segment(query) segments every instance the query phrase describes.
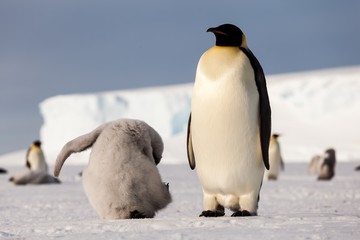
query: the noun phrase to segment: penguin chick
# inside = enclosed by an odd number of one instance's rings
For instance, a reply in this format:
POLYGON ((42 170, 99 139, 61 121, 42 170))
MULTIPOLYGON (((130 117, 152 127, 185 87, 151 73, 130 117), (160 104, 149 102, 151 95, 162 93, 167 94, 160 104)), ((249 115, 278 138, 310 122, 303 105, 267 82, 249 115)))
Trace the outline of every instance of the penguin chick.
POLYGON ((224 216, 224 207, 234 211, 233 216, 242 216, 257 215, 258 201, 265 168, 269 169, 268 150, 271 131, 271 111, 264 73, 260 64, 247 45, 245 36, 239 28, 231 24, 225 24, 206 30, 215 34, 216 40, 216 45, 207 50, 201 57, 197 67, 192 99, 192 110, 188 122, 187 151, 190 168, 196 169, 203 191, 204 197, 203 201, 204 211, 199 215, 205 217, 224 216))
POLYGON ((45 158, 43 152, 41 148, 41 141, 37 140, 32 143, 32 144, 28 149, 26 155, 26 166, 31 170, 43 170, 47 172, 48 170, 48 166, 47 166, 45 158))
POLYGON ((271 168, 269 170, 265 170, 264 177, 265 180, 277 180, 278 176, 279 176, 280 170, 284 170, 284 163, 281 154, 280 145, 278 140, 279 134, 272 134, 270 141, 269 150, 269 163, 271 168))
POLYGON ((324 157, 320 155, 317 155, 313 156, 310 162, 308 167, 308 171, 312 174, 317 175, 319 174, 321 166, 324 160, 324 157))
POLYGON ((73 153, 82 151, 88 148, 92 147, 88 165, 84 171, 82 176, 84 189, 90 203, 101 218, 108 219, 153 218, 157 211, 167 206, 171 201, 171 196, 167 185, 162 182, 159 172, 156 166, 161 161, 163 150, 163 143, 159 134, 151 127, 141 120, 121 119, 101 125, 90 133, 81 136, 67 143, 60 152, 57 158, 53 175, 58 176, 62 166, 67 158, 73 153))

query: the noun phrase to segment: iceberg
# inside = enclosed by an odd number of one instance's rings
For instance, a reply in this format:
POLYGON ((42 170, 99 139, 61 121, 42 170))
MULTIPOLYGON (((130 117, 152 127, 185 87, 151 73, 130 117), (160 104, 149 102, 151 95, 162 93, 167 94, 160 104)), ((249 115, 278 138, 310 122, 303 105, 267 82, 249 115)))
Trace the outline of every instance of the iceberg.
MULTIPOLYGON (((313 155, 321 153, 327 148, 332 147, 337 150, 339 160, 352 160, 360 158, 360 143, 358 122, 360 122, 360 67, 351 67, 267 76, 268 91, 272 108, 272 131, 283 135, 279 139, 285 161, 309 161, 313 155)), ((191 110, 191 97, 193 83, 179 85, 165 86, 87 94, 76 94, 56 96, 46 99, 40 103, 40 110, 44 120, 40 133, 45 155, 50 164, 54 162, 63 145, 69 140, 91 131, 102 123, 121 118, 129 118, 140 119, 146 122, 159 132, 165 142, 164 163, 186 163, 186 134, 188 117, 191 110)), ((74 156, 81 160, 69 161, 69 163, 87 163, 89 151, 74 156)))

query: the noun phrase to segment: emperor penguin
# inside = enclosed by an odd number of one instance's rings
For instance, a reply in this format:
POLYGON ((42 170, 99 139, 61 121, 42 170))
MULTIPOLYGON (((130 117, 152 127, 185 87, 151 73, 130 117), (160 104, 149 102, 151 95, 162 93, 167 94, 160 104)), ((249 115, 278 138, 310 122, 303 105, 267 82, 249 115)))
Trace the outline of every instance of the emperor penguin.
POLYGON ((48 174, 48 167, 45 159, 44 154, 41 148, 41 141, 35 140, 28 149, 26 153, 26 164, 27 170, 12 177, 8 180, 12 182, 16 185, 37 184, 42 184, 61 183, 58 179, 48 174))
POLYGON ((48 167, 45 159, 44 154, 41 148, 41 141, 37 140, 35 141, 34 141, 28 149, 26 155, 26 166, 31 170, 41 170, 48 171, 48 167))
POLYGON ((206 31, 214 33, 216 38, 216 45, 207 50, 201 57, 198 63, 192 97, 192 109, 189 117, 187 139, 187 151, 189 164, 191 169, 196 169, 203 191, 203 205, 204 209, 200 215, 206 217, 215 217, 225 215, 224 208, 228 208, 234 212, 231 216, 252 216, 257 215, 259 196, 265 168, 269 169, 268 151, 271 129, 271 110, 267 91, 266 82, 263 70, 259 62, 247 46, 245 35, 237 26, 230 24, 225 24, 214 28, 210 28, 206 31))
POLYGON ((157 211, 167 206, 171 201, 171 197, 168 184, 164 184, 161 179, 157 166, 162 157, 163 149, 163 143, 159 134, 151 127, 143 121, 130 119, 122 119, 106 123, 89 133, 76 138, 65 144, 57 158, 53 175, 58 176, 65 161, 72 153, 80 152, 88 148, 92 147, 88 164, 82 175, 84 189, 90 203, 101 218, 108 219, 149 218, 154 217, 157 211))
POLYGON ((268 170, 265 170, 264 177, 265 180, 277 180, 278 176, 279 176, 280 170, 284 170, 284 163, 281 154, 280 145, 278 140, 279 134, 272 134, 271 137, 269 147, 269 165, 272 167, 268 170))
POLYGON ((330 180, 334 177, 335 173, 336 157, 336 153, 334 149, 332 148, 328 148, 323 155, 317 155, 313 157, 309 165, 309 171, 314 174, 318 174, 318 180, 330 180))

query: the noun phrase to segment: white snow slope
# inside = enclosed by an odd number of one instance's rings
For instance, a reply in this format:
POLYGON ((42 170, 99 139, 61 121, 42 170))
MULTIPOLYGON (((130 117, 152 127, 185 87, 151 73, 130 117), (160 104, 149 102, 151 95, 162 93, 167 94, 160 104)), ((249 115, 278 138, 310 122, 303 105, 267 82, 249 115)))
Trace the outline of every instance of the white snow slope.
MULTIPOLYGON (((360 131, 358 125, 360 121, 360 67, 352 67, 309 72, 267 76, 268 88, 272 109, 272 116, 273 132, 282 133, 280 140, 285 161, 307 161, 315 154, 323 153, 326 148, 333 147, 337 150, 337 158, 342 161, 349 161, 360 158, 360 131)), ((191 107, 191 95, 193 83, 183 85, 87 94, 57 96, 47 99, 39 105, 44 119, 44 123, 41 129, 41 139, 49 163, 53 163, 62 146, 69 140, 93 130, 102 123, 120 118, 133 118, 142 119, 155 128, 168 144, 165 148, 166 163, 186 163, 185 149, 187 122, 191 107)), ((88 153, 78 155, 78 162, 87 163, 88 153)))

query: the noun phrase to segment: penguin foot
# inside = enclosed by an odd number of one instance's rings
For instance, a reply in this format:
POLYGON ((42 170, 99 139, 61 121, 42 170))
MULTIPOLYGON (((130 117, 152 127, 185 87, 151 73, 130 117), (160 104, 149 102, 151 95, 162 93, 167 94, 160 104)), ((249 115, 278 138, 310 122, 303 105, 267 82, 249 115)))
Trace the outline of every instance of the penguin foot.
POLYGON ((147 218, 144 214, 139 212, 140 211, 135 210, 133 211, 131 211, 130 214, 130 219, 138 219, 147 218))
POLYGON ((230 216, 233 217, 243 217, 252 216, 252 215, 249 211, 245 210, 241 211, 239 210, 235 212, 230 216))
POLYGON ((206 210, 202 212, 199 216, 200 217, 220 217, 225 215, 226 214, 222 211, 216 211, 206 210))

